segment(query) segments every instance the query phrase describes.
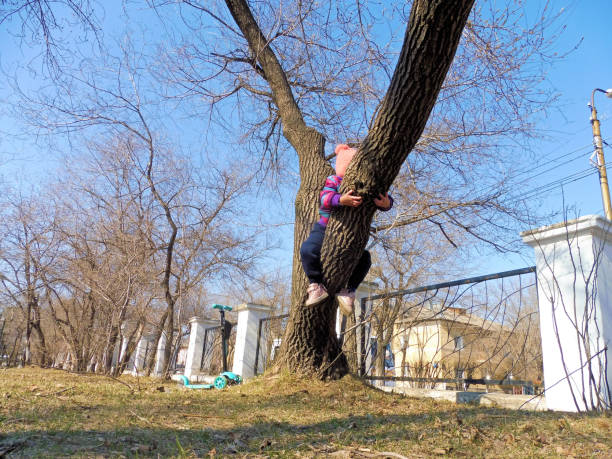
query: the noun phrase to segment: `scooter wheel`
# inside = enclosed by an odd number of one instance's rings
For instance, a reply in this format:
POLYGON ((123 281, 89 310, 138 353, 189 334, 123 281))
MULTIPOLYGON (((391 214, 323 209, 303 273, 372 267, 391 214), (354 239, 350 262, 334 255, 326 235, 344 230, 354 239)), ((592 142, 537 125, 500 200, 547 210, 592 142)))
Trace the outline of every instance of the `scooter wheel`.
POLYGON ((218 376, 214 381, 214 386, 215 388, 220 390, 225 388, 227 386, 228 382, 226 377, 224 376, 218 376))

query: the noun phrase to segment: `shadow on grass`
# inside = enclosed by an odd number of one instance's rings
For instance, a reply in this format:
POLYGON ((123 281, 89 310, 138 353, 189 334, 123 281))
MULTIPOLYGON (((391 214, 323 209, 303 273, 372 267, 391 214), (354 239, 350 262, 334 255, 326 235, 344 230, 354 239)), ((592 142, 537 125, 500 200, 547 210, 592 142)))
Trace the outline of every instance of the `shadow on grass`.
MULTIPOLYGON (((432 411, 421 414, 346 416, 311 424, 296 424, 284 422, 265 421, 229 428, 218 428, 202 419, 201 428, 132 427, 114 430, 87 430, 70 428, 63 430, 24 430, 7 435, 0 434, 0 458, 4 447, 6 457, 100 456, 107 457, 208 457, 212 450, 219 455, 237 454, 250 456, 263 455, 290 455, 299 452, 320 456, 349 447, 364 446, 374 450, 383 448, 401 453, 418 450, 424 454, 435 452, 442 446, 457 453, 480 455, 490 448, 485 437, 477 432, 513 431, 509 424, 531 421, 534 425, 542 421, 559 420, 559 413, 541 412, 534 413, 469 407, 448 411, 432 411), (472 432, 472 437, 461 436, 465 432, 472 432)), ((584 418, 590 415, 569 415, 565 418, 577 416, 584 418)))

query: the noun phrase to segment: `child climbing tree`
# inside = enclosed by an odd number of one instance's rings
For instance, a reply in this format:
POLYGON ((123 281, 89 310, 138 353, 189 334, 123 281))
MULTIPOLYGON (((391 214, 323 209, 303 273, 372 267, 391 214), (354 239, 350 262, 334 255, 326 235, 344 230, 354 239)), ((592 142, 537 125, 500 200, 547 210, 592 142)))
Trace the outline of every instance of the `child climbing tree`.
MULTIPOLYGON (((22 93, 18 109, 38 127, 70 133, 85 127, 111 127, 121 132, 146 125, 145 98, 137 90, 154 80, 154 100, 165 98, 189 119, 221 128, 227 137, 203 125, 199 142, 214 141, 210 153, 233 155, 258 170, 257 179, 267 180, 269 170, 285 179, 274 183, 273 191, 294 190, 295 180, 285 181, 298 158, 300 180, 295 202, 294 251, 291 319, 283 341, 285 358, 278 360, 294 371, 329 377, 340 377, 350 369, 333 331, 335 319, 333 299, 305 309, 307 279, 300 262, 299 249, 318 217, 318 192, 333 169, 325 156, 326 142, 358 144, 358 152, 338 192, 354 191, 364 205, 335 212, 330 220, 321 254, 324 283, 332 299, 346 282, 367 242, 376 196, 383 196, 397 176, 401 165, 416 199, 402 199, 406 207, 395 206, 393 224, 375 225, 377 231, 425 220, 454 247, 456 239, 445 227, 504 248, 496 236, 508 228, 497 216, 517 222, 527 214, 505 194, 513 184, 511 169, 522 157, 524 142, 535 134, 533 114, 550 106, 553 94, 541 88, 546 65, 555 57, 550 47, 556 31, 549 28, 560 13, 551 13, 550 2, 542 2, 540 10, 519 0, 481 1, 472 9, 473 0, 421 0, 372 2, 360 0, 287 0, 185 0, 181 2, 148 1, 166 21, 162 36, 158 27, 150 25, 156 39, 146 40, 149 51, 135 52, 140 40, 122 42, 121 57, 106 56, 103 66, 118 89, 87 67, 70 70, 69 62, 83 62, 69 44, 52 38, 44 24, 53 26, 54 8, 37 8, 42 2, 15 2, 33 4, 31 8, 10 7, 6 12, 28 28, 33 26, 33 39, 45 38, 50 65, 66 53, 63 65, 47 70, 61 90, 47 94, 46 87, 35 97, 22 93), (125 76, 134 88, 134 100, 125 97, 122 78, 116 79, 112 72, 125 76), (93 97, 75 97, 75 84, 91 92, 93 97), (203 116, 199 105, 176 103, 192 98, 210 115, 203 116), (241 146, 226 152, 224 146, 235 141, 241 146), (507 138, 520 147, 508 149, 507 138), (440 92, 434 115, 429 114, 440 92)), ((172 288, 177 276, 168 264, 166 286, 169 318, 166 329, 173 330, 174 295, 184 295, 184 290, 172 288)), ((158 137, 146 126, 147 140, 163 139, 175 120, 153 117, 160 125, 158 137)), ((88 0, 77 4, 87 9, 67 9, 90 25, 88 0)), ((173 251, 173 244, 162 244, 161 249, 173 251)), ((184 130, 199 130, 187 123, 184 130)))
POLYGON ((306 123, 294 96, 286 74, 272 48, 253 17, 247 0, 226 0, 227 6, 249 46, 252 62, 268 84, 283 127, 283 134, 298 154, 301 180, 295 203, 295 217, 292 301, 290 316, 281 351, 285 355, 281 362, 294 372, 336 378, 344 376, 350 370, 334 331, 335 311, 332 295, 346 282, 367 242, 371 220, 375 210, 373 198, 386 193, 411 149, 420 137, 454 56, 474 0, 414 0, 400 56, 389 87, 370 130, 346 174, 340 191, 353 189, 364 198, 364 206, 342 208, 331 217, 322 250, 323 280, 331 295, 328 300, 310 308, 305 307, 307 280, 300 263, 299 250, 318 214, 316 194, 327 176, 333 173, 324 156, 325 141, 322 134, 306 123))

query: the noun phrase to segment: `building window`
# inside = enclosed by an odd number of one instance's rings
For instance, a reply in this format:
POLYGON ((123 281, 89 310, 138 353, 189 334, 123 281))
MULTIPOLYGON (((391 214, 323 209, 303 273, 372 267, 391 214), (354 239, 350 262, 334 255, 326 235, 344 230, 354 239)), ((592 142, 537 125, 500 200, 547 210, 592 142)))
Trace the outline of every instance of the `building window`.
POLYGON ((462 350, 464 347, 464 341, 462 336, 457 336, 454 338, 455 350, 462 350))

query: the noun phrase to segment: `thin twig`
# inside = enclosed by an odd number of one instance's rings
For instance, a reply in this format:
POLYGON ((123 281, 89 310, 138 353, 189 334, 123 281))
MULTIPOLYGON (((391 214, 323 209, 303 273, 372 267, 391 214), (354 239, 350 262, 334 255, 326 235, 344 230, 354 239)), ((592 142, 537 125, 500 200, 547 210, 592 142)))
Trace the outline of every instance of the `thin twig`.
POLYGON ((132 410, 130 409, 128 409, 129 412, 140 420, 149 424, 154 424, 153 422, 145 418, 140 416, 132 410))
POLYGON ((130 389, 131 393, 134 393, 135 391, 133 387, 127 383, 119 379, 109 375, 105 375, 105 377, 106 377, 122 384, 126 386, 130 389))
POLYGON ((401 459, 409 459, 409 458, 400 454, 392 452, 378 452, 374 455, 378 456, 393 457, 395 457, 401 459))
POLYGON ((75 386, 71 386, 71 387, 66 388, 53 393, 48 395, 58 395, 64 392, 71 390, 75 388, 75 386))
POLYGON ((16 418, 14 419, 8 419, 4 421, 3 420, 3 424, 7 424, 19 422, 23 421, 27 421, 27 419, 25 418, 16 418))
POLYGON ((52 393, 42 394, 37 395, 35 396, 44 397, 51 396, 55 396, 67 391, 71 390, 75 388, 75 386, 70 386, 72 387, 65 388, 61 390, 52 393))

